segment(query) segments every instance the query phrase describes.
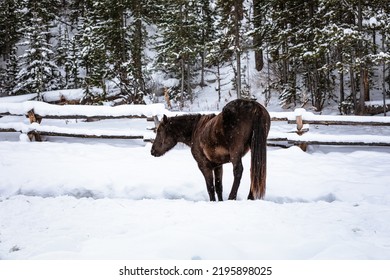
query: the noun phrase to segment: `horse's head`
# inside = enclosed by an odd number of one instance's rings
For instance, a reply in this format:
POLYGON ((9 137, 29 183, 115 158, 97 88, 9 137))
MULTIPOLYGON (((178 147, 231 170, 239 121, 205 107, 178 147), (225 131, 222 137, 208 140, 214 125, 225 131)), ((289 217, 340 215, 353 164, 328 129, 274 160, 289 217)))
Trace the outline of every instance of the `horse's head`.
POLYGON ((172 123, 168 117, 164 115, 162 120, 159 124, 157 129, 156 136, 151 149, 151 154, 156 157, 162 156, 163 155, 177 144, 177 136, 176 136, 172 127, 172 123))

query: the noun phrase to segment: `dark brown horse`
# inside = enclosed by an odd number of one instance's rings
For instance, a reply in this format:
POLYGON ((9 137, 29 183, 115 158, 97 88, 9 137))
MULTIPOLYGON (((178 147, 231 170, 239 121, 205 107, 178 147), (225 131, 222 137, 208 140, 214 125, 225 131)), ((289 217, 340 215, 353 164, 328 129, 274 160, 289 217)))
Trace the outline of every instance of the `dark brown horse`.
POLYGON ((236 199, 237 194, 243 171, 242 158, 251 148, 251 184, 248 199, 261 199, 265 195, 266 183, 266 141, 270 127, 270 116, 266 109, 255 101, 237 99, 227 104, 220 114, 200 115, 201 114, 178 116, 169 118, 164 116, 158 127, 156 137, 150 152, 154 156, 161 156, 174 147, 179 141, 191 147, 192 154, 205 178, 208 192, 211 201, 216 201, 215 192, 219 200, 222 201, 222 165, 230 161, 233 165, 234 180, 229 199, 236 199))

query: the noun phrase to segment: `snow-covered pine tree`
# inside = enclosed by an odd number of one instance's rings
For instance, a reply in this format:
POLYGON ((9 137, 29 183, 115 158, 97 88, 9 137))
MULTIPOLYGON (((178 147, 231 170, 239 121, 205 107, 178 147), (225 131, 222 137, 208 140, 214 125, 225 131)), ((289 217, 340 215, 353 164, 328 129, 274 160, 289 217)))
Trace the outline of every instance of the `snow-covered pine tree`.
POLYGON ((263 42, 271 51, 271 57, 276 75, 280 81, 273 85, 278 89, 284 102, 306 101, 300 99, 300 92, 307 92, 306 96, 310 96, 310 101, 317 110, 321 110, 326 101, 338 98, 334 95, 334 88, 338 86, 340 104, 348 99, 348 111, 357 111, 358 102, 360 98, 360 111, 364 105, 364 100, 368 100, 374 69, 373 59, 378 43, 375 39, 375 32, 381 33, 379 29, 374 29, 370 22, 375 21, 379 10, 384 9, 382 1, 365 1, 357 0, 345 1, 327 0, 305 1, 297 0, 291 1, 269 0, 262 0, 261 11, 265 16, 261 28, 254 29, 259 36, 263 35, 263 42), (349 100, 353 101, 351 110, 349 100), (350 97, 345 95, 351 91, 350 97), (302 76, 304 83, 300 84, 302 76))
POLYGON ((103 94, 100 98, 105 98, 105 84, 107 80, 114 81, 118 86, 121 95, 125 102, 130 103, 143 103, 143 97, 145 93, 145 86, 143 66, 143 62, 144 58, 142 54, 145 44, 145 34, 143 17, 145 2, 141 1, 115 0, 117 1, 100 0, 94 1, 92 7, 85 7, 81 40, 83 48, 82 50, 83 64, 86 70, 86 93, 90 95, 90 86, 96 86, 103 89, 103 94))
POLYGON ((91 91, 88 85, 85 81, 85 68, 88 64, 88 59, 82 55, 86 54, 83 52, 85 46, 83 40, 86 26, 85 19, 88 15, 88 11, 93 9, 93 0, 70 0, 67 4, 67 20, 72 29, 69 33, 69 43, 68 52, 66 58, 65 68, 66 68, 65 72, 69 73, 68 84, 67 88, 79 88, 84 87, 86 93, 91 92, 91 91))
POLYGON ((66 60, 64 67, 65 67, 65 72, 67 76, 66 80, 67 82, 67 88, 70 89, 76 89, 81 87, 82 83, 82 79, 80 76, 81 53, 79 48, 78 39, 78 32, 70 41, 67 55, 66 60))
POLYGON ((15 45, 20 38, 20 34, 18 31, 18 27, 20 24, 21 19, 20 16, 20 12, 19 1, 15 0, 2 0, 0 3, 0 55, 2 56, 3 60, 7 60, 13 49, 15 45))
POLYGON ((126 61, 127 57, 123 55, 123 60, 122 67, 126 67, 129 69, 132 76, 132 92, 130 101, 137 104, 144 103, 144 97, 147 93, 145 77, 146 73, 146 69, 145 66, 147 61, 144 52, 148 36, 146 29, 146 25, 149 21, 147 15, 148 5, 147 1, 144 0, 140 1, 131 1, 129 8, 130 8, 131 15, 129 19, 128 25, 127 29, 123 32, 124 37, 123 39, 123 43, 130 47, 130 50, 124 49, 131 52, 131 57, 130 64, 126 61))
POLYGON ((209 43, 207 46, 208 52, 206 58, 206 64, 211 67, 216 67, 216 71, 215 76, 216 76, 217 86, 215 89, 217 91, 218 97, 218 101, 221 101, 221 83, 222 79, 220 70, 223 62, 224 60, 224 51, 226 51, 222 48, 223 44, 220 43, 220 37, 216 37, 214 41, 209 43))
POLYGON ((241 66, 242 44, 242 37, 243 33, 241 28, 242 26, 242 21, 244 18, 245 8, 243 4, 243 0, 217 0, 216 2, 221 19, 219 28, 222 29, 226 37, 225 43, 227 41, 229 45, 227 46, 229 50, 235 57, 236 66, 234 67, 232 63, 235 74, 235 78, 234 82, 237 95, 237 98, 241 98, 242 83, 241 66))
POLYGON ((253 46, 255 53, 255 69, 260 72, 264 66, 264 54, 263 50, 264 44, 264 35, 263 24, 267 19, 267 8, 266 6, 268 1, 262 0, 253 0, 253 20, 252 18, 253 26, 253 31, 251 32, 253 39, 253 46))
POLYGON ((0 96, 5 95, 9 95, 12 93, 12 89, 14 85, 16 67, 15 62, 16 62, 15 51, 16 51, 15 46, 20 38, 20 34, 18 31, 18 26, 20 25, 21 21, 19 1, 15 0, 4 0, 0 2, 0 96))
POLYGON ((0 95, 12 95, 13 90, 16 86, 16 78, 19 70, 18 65, 17 47, 13 47, 10 54, 9 55, 7 61, 6 59, 5 67, 3 70, 2 77, 0 77, 1 84, 0 89, 0 95))
POLYGON ((199 23, 196 12, 198 7, 197 1, 189 0, 167 0, 164 5, 165 9, 158 23, 161 36, 155 49, 157 50, 157 69, 167 73, 167 75, 180 80, 180 90, 176 92, 174 98, 180 101, 182 107, 186 98, 192 100, 192 90, 191 85, 192 81, 193 69, 196 62, 196 58, 202 48, 199 41, 202 29, 199 23))
POLYGON ((103 34, 104 34, 104 21, 99 13, 101 2, 95 0, 92 7, 90 7, 88 2, 84 2, 85 7, 84 9, 86 13, 81 20, 80 37, 80 45, 81 49, 80 53, 81 59, 81 64, 85 70, 85 74, 83 86, 84 90, 84 96, 82 100, 83 103, 97 103, 105 100, 107 92, 106 89, 106 80, 109 76, 110 70, 108 63, 108 55, 103 34), (95 86, 100 90, 93 90, 95 86))
POLYGON ((58 84, 60 72, 57 66, 54 62, 54 58, 53 45, 49 42, 50 34, 48 23, 44 22, 40 14, 46 11, 37 9, 37 11, 28 10, 31 13, 30 24, 26 25, 21 31, 23 34, 23 40, 17 46, 25 50, 19 57, 19 66, 20 70, 17 76, 17 85, 14 89, 14 93, 37 93, 38 95, 37 99, 41 101, 41 93, 44 91, 56 89, 58 88, 58 84))
POLYGON ((211 6, 211 0, 201 0, 195 3, 198 3, 198 10, 197 15, 199 15, 199 19, 198 21, 201 25, 201 35, 199 44, 200 46, 199 53, 201 61, 200 86, 202 87, 206 85, 204 75, 205 77, 206 58, 211 45, 215 38, 216 33, 216 29, 214 24, 216 20, 216 13, 215 8, 211 6))
MULTIPOLYGON (((371 56, 373 65, 377 66, 379 71, 381 71, 381 82, 383 105, 382 111, 386 117, 389 105, 388 105, 386 99, 390 97, 390 66, 389 68, 390 60, 390 7, 386 1, 381 1, 377 0, 373 1, 375 5, 372 9, 371 13, 372 13, 369 24, 373 31, 373 42, 378 36, 380 39, 380 43, 377 44, 374 52, 371 56)), ((371 113, 377 113, 381 111, 376 112, 371 113)))
POLYGON ((100 44, 103 44, 106 52, 107 65, 111 66, 107 70, 106 78, 108 79, 117 81, 122 96, 130 95, 129 79, 129 71, 127 66, 129 63, 129 48, 130 42, 128 39, 126 27, 128 6, 129 1, 125 0, 116 0, 112 1, 104 0, 94 1, 94 9, 98 19, 95 23, 95 27, 96 35, 99 39, 100 44))

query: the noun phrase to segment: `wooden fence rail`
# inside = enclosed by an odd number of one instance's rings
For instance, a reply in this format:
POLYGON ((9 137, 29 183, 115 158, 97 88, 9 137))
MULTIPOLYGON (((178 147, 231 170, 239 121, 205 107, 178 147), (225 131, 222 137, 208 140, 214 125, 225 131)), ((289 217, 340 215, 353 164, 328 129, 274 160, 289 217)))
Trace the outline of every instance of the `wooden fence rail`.
MULTIPOLYGON (((40 141, 42 136, 52 136, 109 139, 143 139, 151 142, 154 138, 154 132, 145 130, 123 130, 83 129, 51 126, 42 124, 42 119, 80 119, 91 120, 139 118, 154 122, 154 128, 158 122, 158 116, 165 114, 170 115, 174 114, 166 110, 162 104, 144 105, 124 105, 115 107, 101 106, 66 105, 53 105, 41 102, 28 101, 23 103, 9 104, 0 103, 0 116, 25 116, 29 118, 30 124, 19 122, 0 122, 0 132, 18 132, 27 134, 32 139, 40 141)), ((276 132, 271 129, 268 139, 270 145, 287 146, 298 145, 304 149, 309 145, 347 145, 370 146, 390 146, 390 117, 367 117, 318 115, 299 109, 294 112, 271 112, 272 122, 285 122, 296 125, 296 129, 288 132, 276 132), (310 133, 308 125, 319 125, 389 126, 389 136, 377 135, 329 135, 310 133)))
POLYGON ((0 103, 0 116, 26 116, 29 120, 30 124, 19 122, 0 123, 0 132, 18 132, 27 134, 31 140, 42 141, 41 136, 79 137, 84 138, 119 139, 143 139, 148 142, 152 137, 148 131, 138 130, 110 130, 69 128, 45 125, 41 123, 43 119, 83 119, 87 121, 92 121, 110 119, 142 119, 153 122, 156 127, 157 120, 157 116, 167 113, 163 104, 141 105, 123 105, 114 107, 104 106, 72 105, 54 105, 42 102, 30 101, 21 103, 0 103))
POLYGON ((271 131, 268 140, 272 142, 286 142, 290 145, 298 145, 305 151, 308 145, 320 145, 373 146, 390 146, 390 117, 358 116, 344 116, 318 115, 308 112, 303 109, 298 109, 294 112, 284 113, 271 113, 272 121, 287 121, 288 124, 296 124, 296 128, 295 133, 275 133, 271 131), (309 133, 309 125, 338 125, 361 126, 384 126, 389 127, 389 136, 377 135, 330 135, 309 133))

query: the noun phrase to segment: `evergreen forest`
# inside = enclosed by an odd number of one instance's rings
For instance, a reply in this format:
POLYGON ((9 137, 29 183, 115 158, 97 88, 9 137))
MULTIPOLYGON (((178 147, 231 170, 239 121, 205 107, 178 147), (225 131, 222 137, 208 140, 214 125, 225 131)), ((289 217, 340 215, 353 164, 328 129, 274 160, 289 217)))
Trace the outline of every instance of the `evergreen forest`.
MULTIPOLYGON (((301 106, 308 104, 320 111, 330 102, 337 104, 341 114, 365 114, 365 101, 389 97, 390 71, 390 0, 382 0, 199 0, 0 0, 0 96, 37 93, 39 100, 42 92, 59 89, 71 89, 82 88, 84 93, 82 104, 97 104, 113 98, 127 104, 141 104, 147 99, 169 90, 169 96, 181 102, 192 100, 194 88, 206 86, 209 81, 205 77, 211 73, 215 76, 215 84, 221 85, 221 69, 229 67, 234 76, 231 80, 232 93, 238 97, 252 97, 254 88, 245 73, 249 64, 262 78, 262 92, 267 100, 276 95, 282 106, 301 106), (157 76, 174 81, 168 88, 157 83, 157 76)), ((220 85, 215 90, 219 95, 220 85)))

